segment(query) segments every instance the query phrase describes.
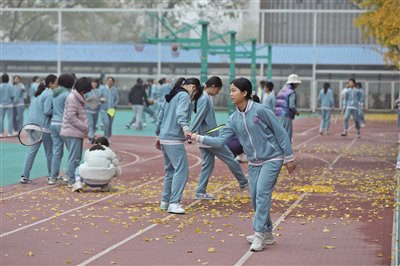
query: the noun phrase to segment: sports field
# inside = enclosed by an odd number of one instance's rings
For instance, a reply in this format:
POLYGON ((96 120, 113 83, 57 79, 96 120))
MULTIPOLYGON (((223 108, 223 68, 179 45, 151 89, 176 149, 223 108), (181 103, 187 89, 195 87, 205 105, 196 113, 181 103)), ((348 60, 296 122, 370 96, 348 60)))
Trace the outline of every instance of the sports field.
MULTIPOLYGON (((398 129, 395 124, 395 115, 373 116, 367 116, 367 127, 362 129, 362 137, 357 139, 353 127, 346 138, 340 137, 343 120, 334 118, 331 135, 324 136, 318 135, 319 119, 311 117, 295 120, 294 129, 294 148, 298 168, 290 177, 285 169, 281 172, 273 199, 272 217, 277 244, 267 247, 265 251, 256 253, 250 252, 244 236, 252 233, 251 225, 252 213, 248 191, 241 191, 225 165, 218 161, 209 184, 209 192, 218 196, 216 201, 202 201, 193 199, 201 162, 200 154, 196 145, 186 145, 189 160, 190 176, 183 197, 183 203, 187 210, 187 215, 172 215, 158 210, 163 181, 163 159, 161 154, 154 146, 154 138, 117 133, 127 131, 122 128, 117 130, 112 140, 112 147, 122 159, 123 175, 112 181, 115 191, 103 193, 87 189, 82 193, 73 193, 63 185, 48 186, 44 177, 36 179, 32 184, 3 186, 1 196, 1 265, 8 265, 245 265, 389 265, 398 251, 397 215, 395 215, 397 184, 395 165, 398 148, 398 129)), ((3 160, 6 147, 17 146, 15 139, 4 139, 2 148, 3 160)))

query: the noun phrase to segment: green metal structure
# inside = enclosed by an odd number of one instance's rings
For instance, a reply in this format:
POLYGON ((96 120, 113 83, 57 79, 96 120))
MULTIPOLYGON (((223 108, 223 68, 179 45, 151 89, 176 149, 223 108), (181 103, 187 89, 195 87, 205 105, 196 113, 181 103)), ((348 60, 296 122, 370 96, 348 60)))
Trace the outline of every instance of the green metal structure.
MULTIPOLYGON (((272 72, 272 46, 270 45, 259 47, 257 49, 255 37, 249 40, 251 44, 250 49, 242 42, 236 40, 236 31, 229 31, 223 34, 214 33, 214 36, 209 39, 208 32, 208 22, 201 20, 194 24, 187 24, 176 31, 165 17, 160 17, 154 13, 149 13, 149 15, 160 21, 164 27, 168 30, 169 35, 163 38, 147 38, 146 41, 150 43, 178 43, 182 49, 197 49, 201 50, 201 74, 200 78, 201 82, 205 82, 207 79, 208 67, 208 54, 222 54, 229 55, 230 62, 229 71, 229 83, 236 77, 235 69, 236 59, 239 58, 251 59, 251 79, 253 90, 257 90, 256 77, 256 58, 264 58, 268 60, 267 77, 270 81, 272 72), (190 31, 194 31, 200 37, 196 38, 179 37, 180 35, 190 31), (268 55, 257 55, 257 50, 265 48, 268 47, 268 55), (229 34, 229 42, 224 38, 229 34), (218 44, 213 44, 217 39, 220 43, 218 44), (198 27, 202 27, 200 33, 198 27), (237 50, 238 46, 242 49, 237 50)), ((232 103, 228 101, 229 114, 233 112, 234 108, 232 103)))

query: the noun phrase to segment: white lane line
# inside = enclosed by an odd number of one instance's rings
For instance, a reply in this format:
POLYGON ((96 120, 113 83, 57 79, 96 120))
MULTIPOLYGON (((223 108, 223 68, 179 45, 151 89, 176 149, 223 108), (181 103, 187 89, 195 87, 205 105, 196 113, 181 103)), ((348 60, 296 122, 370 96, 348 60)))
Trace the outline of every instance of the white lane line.
MULTIPOLYGON (((1 238, 31 227, 48 221, 72 212, 86 207, 90 206, 108 199, 120 194, 124 193, 126 191, 122 191, 114 194, 109 195, 105 197, 95 201, 75 208, 61 213, 56 215, 52 215, 52 216, 27 225, 8 232, 1 234, 0 237, 1 238)), ((149 181, 138 186, 133 188, 133 190, 135 190, 142 187, 152 183, 160 180, 164 178, 165 177, 161 177, 154 180, 149 181)), ((201 164, 201 159, 200 157, 193 154, 188 153, 188 155, 190 155, 196 158, 197 162, 193 165, 189 167, 189 169, 197 166, 201 164)))
POLYGON ((315 126, 317 127, 314 127, 300 133, 295 134, 297 135, 306 135, 312 131, 316 129, 319 129, 319 126, 315 126))
MULTIPOLYGON (((22 196, 28 194, 38 191, 61 186, 61 184, 57 184, 52 186, 50 186, 46 184, 46 186, 27 191, 10 196, 6 197, 0 198, 0 201, 11 199, 22 196)), ((122 168, 133 165, 140 162, 145 162, 149 160, 155 159, 163 156, 161 155, 154 156, 143 160, 136 154, 131 153, 123 151, 120 152, 126 153, 135 157, 136 159, 136 160, 127 164, 123 165, 121 165, 121 169, 122 168)))
MULTIPOLYGON (((273 229, 274 231, 282 221, 289 215, 291 211, 295 209, 300 202, 310 193, 306 192, 305 192, 300 195, 299 199, 294 202, 286 211, 286 212, 279 217, 274 224, 273 229)), ((252 255, 254 252, 250 251, 250 249, 233 265, 238 266, 240 266, 244 264, 252 255)), ((339 159, 342 155, 340 153, 334 160, 333 162, 328 165, 328 169, 327 167, 320 176, 315 182, 318 182, 333 166, 339 159)), ((349 143, 345 150, 345 151, 349 149, 358 139, 359 138, 354 138, 351 143, 349 143)))
MULTIPOLYGON (((110 252, 124 244, 150 230, 159 225, 159 223, 157 223, 149 226, 145 228, 140 230, 128 237, 113 245, 82 262, 77 266, 83 266, 88 264, 94 261, 110 252)), ((219 192, 232 184, 237 181, 232 181, 215 191, 215 192, 219 192)), ((169 215, 162 219, 161 221, 163 222, 167 220, 176 215, 177 214, 169 214, 169 215)), ((200 202, 202 200, 197 200, 186 206, 189 208, 196 204, 200 202)))
POLYGON ((317 138, 321 136, 319 134, 315 136, 299 144, 295 147, 295 149, 299 149, 300 147, 317 138))

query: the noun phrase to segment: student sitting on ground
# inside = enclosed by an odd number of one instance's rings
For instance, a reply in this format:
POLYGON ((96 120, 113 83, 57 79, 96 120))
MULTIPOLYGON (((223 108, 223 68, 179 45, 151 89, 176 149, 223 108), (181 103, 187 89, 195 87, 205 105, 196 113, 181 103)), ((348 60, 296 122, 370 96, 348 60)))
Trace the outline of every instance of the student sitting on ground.
POLYGON ((82 181, 87 185, 91 187, 101 187, 101 191, 110 191, 111 189, 110 182, 113 177, 121 175, 121 169, 116 155, 109 147, 109 140, 105 137, 100 137, 94 141, 96 142, 92 147, 85 151, 84 158, 84 163, 79 166, 75 173, 76 182, 72 191, 79 192, 83 187, 82 181))

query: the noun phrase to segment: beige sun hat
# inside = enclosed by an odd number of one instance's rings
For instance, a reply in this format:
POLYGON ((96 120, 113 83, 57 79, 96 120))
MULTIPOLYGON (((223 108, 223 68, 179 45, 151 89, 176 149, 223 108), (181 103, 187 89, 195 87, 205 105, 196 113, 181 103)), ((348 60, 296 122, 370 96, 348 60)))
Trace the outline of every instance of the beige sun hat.
POLYGON ((302 83, 300 79, 299 80, 299 76, 295 74, 292 74, 288 76, 288 80, 287 80, 286 84, 297 83, 302 83))

